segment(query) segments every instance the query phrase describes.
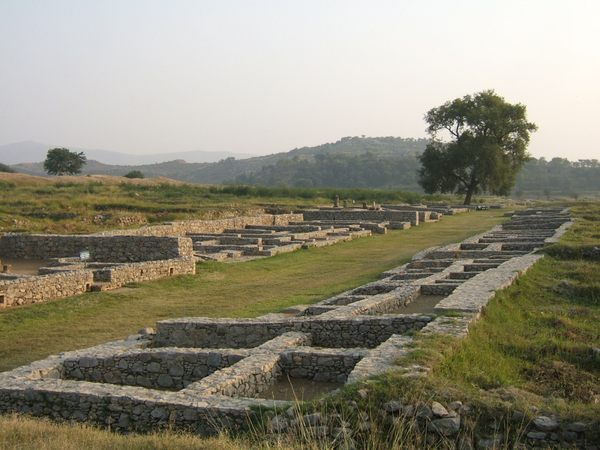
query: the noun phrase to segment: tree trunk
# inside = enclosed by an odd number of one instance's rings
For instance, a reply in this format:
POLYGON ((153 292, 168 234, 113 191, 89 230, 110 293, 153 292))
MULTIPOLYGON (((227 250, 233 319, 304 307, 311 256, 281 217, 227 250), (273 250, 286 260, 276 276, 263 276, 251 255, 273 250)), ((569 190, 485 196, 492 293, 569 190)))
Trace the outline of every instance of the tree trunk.
POLYGON ((473 193, 473 189, 472 188, 468 188, 463 204, 464 205, 470 205, 471 203, 473 193))

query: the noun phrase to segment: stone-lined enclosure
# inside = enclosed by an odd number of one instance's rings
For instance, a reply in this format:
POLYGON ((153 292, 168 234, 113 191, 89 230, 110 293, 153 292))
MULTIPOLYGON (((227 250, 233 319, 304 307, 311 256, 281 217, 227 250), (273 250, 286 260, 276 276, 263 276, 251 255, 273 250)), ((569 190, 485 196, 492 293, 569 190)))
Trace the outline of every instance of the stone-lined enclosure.
POLYGON ((123 431, 141 431, 172 427, 186 429, 203 434, 215 433, 224 428, 232 430, 245 428, 259 407, 289 407, 289 401, 269 399, 265 393, 278 381, 303 379, 310 383, 352 383, 392 369, 416 376, 427 369, 394 363, 414 349, 413 332, 463 336, 497 289, 508 286, 542 256, 531 252, 561 235, 570 223, 566 212, 559 210, 529 211, 514 216, 511 222, 457 244, 427 250, 416 255, 410 263, 384 273, 380 280, 348 291, 318 303, 252 319, 179 318, 160 321, 153 330, 118 341, 78 351, 62 353, 0 375, 0 412, 23 412, 56 419, 95 423, 123 431))
MULTIPOLYGON (((387 231, 387 227, 406 228, 419 223, 419 216, 424 211, 392 211, 393 218, 408 220, 393 223, 386 219, 386 211, 364 211, 365 217, 356 216, 355 210, 336 209, 343 215, 350 211, 353 219, 343 220, 321 220, 305 221, 302 214, 265 214, 216 220, 192 220, 142 227, 136 230, 122 230, 89 235, 52 235, 9 233, 0 236, 0 261, 4 258, 15 260, 42 260, 47 262, 36 274, 0 273, 0 308, 42 302, 92 291, 99 291, 118 288, 129 283, 152 280, 165 277, 195 273, 197 261, 239 259, 274 256, 279 253, 295 251, 301 248, 319 247, 387 231), (87 253, 89 259, 81 259, 82 252, 87 253)), ((431 220, 429 212, 422 220, 431 220)), ((442 216, 435 212, 435 219, 442 216)))

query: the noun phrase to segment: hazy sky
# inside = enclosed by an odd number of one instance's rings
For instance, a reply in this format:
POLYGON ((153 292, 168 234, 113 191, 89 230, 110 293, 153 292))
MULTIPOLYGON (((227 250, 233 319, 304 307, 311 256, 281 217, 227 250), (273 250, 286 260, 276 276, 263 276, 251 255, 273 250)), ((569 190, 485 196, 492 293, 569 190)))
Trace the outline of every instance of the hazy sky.
POLYGON ((203 149, 263 154, 334 141, 349 135, 424 137, 423 115, 427 110, 455 97, 491 88, 510 101, 527 104, 529 118, 540 126, 529 148, 535 157, 600 158, 596 129, 600 107, 600 0, 407 1, 329 1, 289 0, 260 1, 40 0, 0 0, 0 144, 30 139, 56 145, 146 153, 203 149))

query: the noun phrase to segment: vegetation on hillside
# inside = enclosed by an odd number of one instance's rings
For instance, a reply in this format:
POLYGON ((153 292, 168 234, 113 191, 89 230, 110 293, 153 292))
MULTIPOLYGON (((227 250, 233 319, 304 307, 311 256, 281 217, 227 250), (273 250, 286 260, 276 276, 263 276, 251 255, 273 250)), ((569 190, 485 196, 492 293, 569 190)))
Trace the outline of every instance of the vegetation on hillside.
MULTIPOLYGON (((346 137, 334 143, 296 149, 290 152, 239 160, 227 158, 216 163, 188 163, 178 160, 155 164, 135 166, 119 166, 102 164, 96 161, 88 161, 83 170, 83 174, 105 174, 122 176, 133 171, 140 171, 147 177, 163 177, 200 183, 221 183, 279 187, 327 187, 338 188, 355 187, 366 188, 399 189, 416 192, 423 192, 417 181, 420 164, 418 157, 424 150, 428 141, 424 139, 346 137)), ((513 194, 521 198, 546 198, 552 196, 567 196, 573 198, 600 194, 600 163, 596 160, 569 161, 560 157, 549 160, 531 158, 517 176, 513 194)), ((42 163, 12 165, 20 172, 37 175, 44 174, 42 163)))
MULTIPOLYGON (((181 160, 168 161, 163 163, 134 166, 120 166, 103 164, 96 161, 89 161, 82 173, 87 174, 96 174, 123 175, 132 170, 139 170, 149 177, 163 176, 180 180, 199 183, 221 183, 234 180, 238 176, 259 171, 263 167, 275 164, 280 160, 295 159, 312 161, 319 155, 341 155, 354 156, 369 152, 382 157, 398 157, 406 154, 421 152, 425 147, 427 141, 423 139, 402 138, 394 137, 345 137, 337 141, 313 147, 304 147, 285 152, 245 159, 226 158, 216 163, 187 163, 181 160)), ((31 164, 20 164, 13 166, 20 172, 41 176, 44 172, 41 162, 31 164)))
POLYGON ((320 155, 311 160, 298 158, 281 160, 275 164, 263 167, 260 171, 242 175, 236 178, 235 183, 269 186, 326 187, 392 188, 416 191, 420 190, 417 180, 417 172, 419 165, 417 157, 413 154, 395 157, 383 157, 373 153, 366 153, 359 155, 320 155))
MULTIPOLYGON (((281 188, 232 185, 214 186, 169 183, 135 179, 120 182, 108 183, 92 180, 85 183, 86 177, 79 177, 78 182, 42 179, 30 179, 22 175, 0 178, 0 189, 6 194, 0 197, 0 231, 22 231, 64 233, 89 232, 175 220, 196 219, 211 219, 253 213, 260 209, 269 208, 277 212, 285 212, 323 204, 329 205, 335 196, 360 203, 365 202, 419 202, 425 197, 419 194, 394 190, 281 188)), ((443 197, 426 197, 430 200, 443 197)))

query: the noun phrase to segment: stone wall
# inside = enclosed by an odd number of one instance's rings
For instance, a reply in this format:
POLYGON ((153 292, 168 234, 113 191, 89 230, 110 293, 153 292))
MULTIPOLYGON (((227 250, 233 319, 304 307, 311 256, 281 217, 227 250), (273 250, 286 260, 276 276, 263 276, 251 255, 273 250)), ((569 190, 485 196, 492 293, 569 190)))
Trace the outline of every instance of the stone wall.
POLYGON ((0 257, 5 256, 13 258, 32 259, 44 259, 79 256, 81 251, 89 251, 91 260, 95 261, 118 262, 134 262, 189 257, 193 257, 193 245, 191 239, 182 237, 126 236, 65 235, 19 234, 11 234, 0 235, 0 257))
POLYGON ((163 348, 134 350, 116 354, 97 355, 68 358, 64 360, 62 378, 69 379, 121 385, 140 386, 147 388, 162 389, 182 389, 188 385, 203 378, 216 371, 232 365, 247 356, 247 352, 243 350, 218 350, 210 351, 198 349, 163 348))
POLYGON ((322 220, 342 220, 346 221, 350 220, 373 221, 377 221, 381 222, 385 221, 396 222, 410 222, 414 226, 419 225, 419 211, 379 210, 351 209, 316 209, 314 210, 307 210, 303 212, 304 219, 309 221, 322 220))
POLYGON ((159 347, 168 346, 219 348, 249 348, 259 345, 284 333, 293 331, 306 333, 312 336, 313 345, 323 347, 375 347, 387 339, 393 334, 403 334, 410 330, 419 330, 432 320, 431 316, 413 314, 385 317, 363 316, 322 319, 318 317, 296 317, 289 319, 270 320, 256 319, 235 319, 189 318, 164 320, 157 323, 157 333, 152 344, 159 347))
POLYGON ((133 230, 115 230, 107 232, 99 233, 99 235, 129 235, 152 236, 184 236, 189 233, 218 233, 222 232, 226 229, 232 229, 243 228, 247 225, 286 225, 290 222, 303 220, 303 214, 260 214, 253 216, 245 216, 213 220, 191 220, 170 222, 158 225, 152 225, 133 230))
POLYGON ((307 348, 299 348, 287 351, 282 354, 279 363, 283 372, 293 378, 303 378, 318 381, 345 383, 349 375, 353 370, 356 365, 368 352, 363 349, 333 349, 307 348))
POLYGON ((106 283, 102 289, 112 289, 120 287, 128 283, 154 280, 171 276, 195 274, 196 265, 194 258, 177 258, 164 260, 125 264, 112 265, 104 268, 94 269, 94 281, 106 283))
POLYGON ((44 302, 58 298, 71 296, 83 293, 90 290, 93 280, 93 274, 91 270, 79 270, 69 272, 52 274, 40 276, 24 277, 11 280, 6 280, 0 281, 0 307, 6 307, 44 302))

